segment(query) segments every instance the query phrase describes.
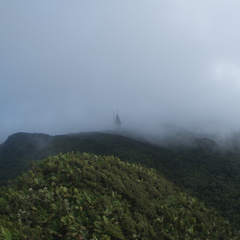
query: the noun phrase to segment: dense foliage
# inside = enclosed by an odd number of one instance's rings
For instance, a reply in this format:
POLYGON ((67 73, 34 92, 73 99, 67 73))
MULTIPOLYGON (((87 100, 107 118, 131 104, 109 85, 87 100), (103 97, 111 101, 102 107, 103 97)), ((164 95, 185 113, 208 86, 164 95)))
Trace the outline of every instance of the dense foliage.
POLYGON ((157 240, 162 239, 176 240, 181 239, 239 239, 240 235, 225 221, 196 200, 183 193, 154 170, 143 167, 137 164, 125 163, 111 156, 97 156, 93 154, 68 153, 48 158, 39 162, 32 162, 31 170, 25 173, 11 184, 0 189, 0 220, 2 239, 50 239, 100 239, 104 240, 145 239, 157 240))
POLYGON ((51 136, 44 134, 33 134, 21 133, 17 133, 8 137, 7 141, 0 145, 0 184, 5 184, 8 179, 14 178, 21 174, 21 171, 29 168, 29 161, 35 159, 41 159, 37 157, 40 150, 48 148, 50 146, 50 142, 52 138, 51 136))
POLYGON ((204 202, 206 206, 215 208, 218 212, 232 223, 239 230, 240 208, 240 154, 237 152, 223 152, 213 151, 216 147, 214 142, 207 139, 198 139, 197 144, 194 148, 181 146, 177 148, 156 146, 121 136, 111 134, 95 133, 87 133, 63 135, 53 137, 41 134, 33 134, 19 133, 10 136, 6 142, 0 146, 0 183, 6 183, 7 179, 20 175, 21 170, 27 169, 29 161, 33 159, 42 159, 51 156, 72 151, 91 152, 96 154, 109 155, 114 155, 125 161, 136 163, 140 163, 146 166, 157 169, 160 173, 195 197, 204 202))

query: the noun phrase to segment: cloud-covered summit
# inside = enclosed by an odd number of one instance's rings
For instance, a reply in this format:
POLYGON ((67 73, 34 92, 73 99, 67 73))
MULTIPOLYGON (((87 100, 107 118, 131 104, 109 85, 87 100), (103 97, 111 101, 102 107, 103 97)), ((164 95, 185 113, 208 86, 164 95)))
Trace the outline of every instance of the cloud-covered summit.
POLYGON ((0 140, 5 140, 8 135, 18 131, 41 132, 53 134, 94 130, 108 129, 112 127, 112 111, 118 107, 123 126, 153 132, 165 123, 199 131, 236 131, 240 129, 240 111, 238 107, 240 100, 240 62, 239 45, 240 33, 238 29, 240 4, 238 1, 191 1, 187 0, 179 1, 174 0, 145 2, 133 1, 123 1, 119 2, 106 0, 100 2, 88 1, 35 1, 25 0, 20 2, 14 1, 0 1, 0 27, 1 31, 0 46, 0 140))

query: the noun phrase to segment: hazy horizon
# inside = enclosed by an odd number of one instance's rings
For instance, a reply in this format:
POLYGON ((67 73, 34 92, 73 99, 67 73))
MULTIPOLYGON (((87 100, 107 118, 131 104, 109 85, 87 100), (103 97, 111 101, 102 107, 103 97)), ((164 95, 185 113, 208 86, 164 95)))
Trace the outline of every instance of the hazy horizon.
POLYGON ((194 132, 222 135, 240 131, 240 110, 238 106, 240 99, 240 58, 239 49, 240 31, 238 30, 240 2, 232 0, 194 1, 187 0, 179 1, 174 0, 152 1, 113 1, 107 0, 99 1, 32 1, 28 0, 18 1, 0 1, 0 53, 0 143, 15 132, 39 132, 52 135, 88 131, 113 130, 112 116, 114 111, 118 110, 122 123, 122 128, 155 135, 165 133, 166 129, 181 129, 194 132))

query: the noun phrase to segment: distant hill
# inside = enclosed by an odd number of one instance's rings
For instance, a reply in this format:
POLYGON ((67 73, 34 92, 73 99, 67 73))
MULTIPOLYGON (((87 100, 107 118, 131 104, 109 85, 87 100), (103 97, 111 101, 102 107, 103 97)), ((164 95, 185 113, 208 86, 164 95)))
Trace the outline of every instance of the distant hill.
POLYGON ((77 239, 81 240, 86 239, 92 240, 96 239, 109 240, 139 240, 148 239, 155 240, 164 239, 168 240, 194 239, 198 240, 207 239, 215 240, 224 239, 238 240, 240 235, 229 223, 195 199, 182 192, 170 182, 154 170, 146 168, 138 164, 125 163, 112 156, 101 156, 93 154, 68 153, 48 158, 31 164, 31 170, 24 174, 6 187, 0 187, 0 239, 32 239, 36 240, 45 239, 51 240, 60 239, 64 240, 77 239))
POLYGON ((86 133, 52 136, 41 134, 18 133, 11 136, 0 146, 0 180, 3 185, 9 179, 20 175, 21 171, 26 171, 29 167, 29 162, 34 159, 35 160, 43 159, 49 156, 54 156, 60 153, 75 152, 85 152, 103 155, 113 155, 126 162, 137 163, 156 169, 169 180, 202 201, 209 207, 213 207, 234 224, 239 229, 240 209, 239 201, 240 197, 240 156, 237 151, 221 152, 217 143, 210 139, 206 138, 201 138, 191 139, 191 144, 185 145, 174 145, 166 144, 165 147, 157 146, 143 141, 139 141, 130 138, 109 133, 91 132, 93 133, 86 133))
POLYGON ((0 145, 0 182, 13 178, 20 174, 22 170, 26 170, 29 166, 29 161, 35 159, 40 159, 37 156, 39 152, 49 146, 50 140, 53 138, 48 135, 44 134, 17 133, 8 137, 8 138, 4 143, 0 145))

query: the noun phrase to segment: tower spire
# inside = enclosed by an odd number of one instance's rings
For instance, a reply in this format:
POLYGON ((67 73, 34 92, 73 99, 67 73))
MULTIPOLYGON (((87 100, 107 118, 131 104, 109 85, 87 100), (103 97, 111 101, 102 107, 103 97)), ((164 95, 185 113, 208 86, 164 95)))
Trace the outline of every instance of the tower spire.
POLYGON ((113 114, 113 118, 114 124, 118 129, 121 125, 121 121, 118 113, 118 109, 116 112, 116 116, 114 112, 113 114))

